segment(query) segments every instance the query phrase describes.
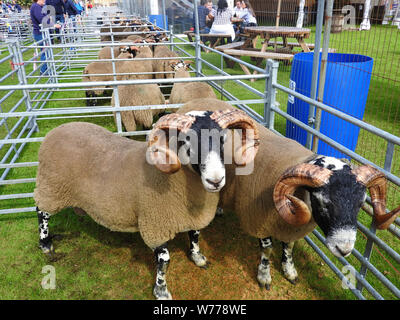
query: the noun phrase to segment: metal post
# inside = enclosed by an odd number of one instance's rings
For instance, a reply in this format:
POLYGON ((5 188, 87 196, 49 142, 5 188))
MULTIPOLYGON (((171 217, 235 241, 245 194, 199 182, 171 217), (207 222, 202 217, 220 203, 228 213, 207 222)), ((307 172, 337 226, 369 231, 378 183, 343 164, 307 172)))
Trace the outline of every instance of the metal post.
POLYGON ((194 6, 195 26, 195 57, 196 73, 196 77, 200 76, 202 71, 201 56, 200 37, 199 32, 200 34, 199 26, 198 9, 197 0, 194 0, 194 6))
POLYGON ((271 59, 267 59, 266 73, 268 76, 266 80, 265 93, 265 99, 267 100, 264 104, 264 124, 267 128, 272 129, 274 128, 274 113, 270 107, 275 106, 276 98, 276 89, 273 85, 277 83, 277 77, 279 66, 279 62, 275 61, 271 59))
POLYGON ((163 22, 164 26, 163 29, 166 30, 167 30, 167 22, 166 11, 165 0, 162 0, 162 6, 163 22))
MULTIPOLYGON (((325 0, 321 0, 323 1, 318 1, 318 6, 316 27, 315 38, 315 44, 313 58, 312 78, 311 80, 310 99, 316 99, 317 88, 319 64, 319 54, 321 46, 322 29, 323 25, 324 12, 325 0)), ((314 120, 315 106, 310 104, 309 108, 308 121, 308 125, 312 127, 314 123, 315 119, 314 120)), ((312 137, 312 133, 307 133, 306 148, 311 149, 312 137)))
MULTIPOLYGON (((111 53, 112 62, 113 80, 115 81, 117 80, 116 75, 116 69, 114 51, 114 47, 110 47, 111 53)), ((113 85, 113 91, 115 107, 119 108, 120 106, 119 96, 118 87, 116 84, 114 87, 113 85)), ((117 128, 118 133, 122 133, 122 128, 121 115, 120 111, 115 112, 117 128)), ((112 32, 111 31, 111 24, 109 28, 110 29, 111 37, 111 42, 114 43, 114 36, 112 32)))
MULTIPOLYGON (((326 10, 325 15, 325 24, 324 31, 323 46, 321 58, 321 64, 319 81, 318 90, 318 95, 317 100, 322 103, 323 100, 324 90, 326 78, 326 74, 328 55, 330 35, 332 20, 333 4, 333 0, 327 0, 326 10)), ((320 108, 316 108, 315 129, 320 131, 322 110, 320 108)), ((313 141, 313 146, 312 151, 317 153, 318 147, 319 139, 316 135, 313 141)))

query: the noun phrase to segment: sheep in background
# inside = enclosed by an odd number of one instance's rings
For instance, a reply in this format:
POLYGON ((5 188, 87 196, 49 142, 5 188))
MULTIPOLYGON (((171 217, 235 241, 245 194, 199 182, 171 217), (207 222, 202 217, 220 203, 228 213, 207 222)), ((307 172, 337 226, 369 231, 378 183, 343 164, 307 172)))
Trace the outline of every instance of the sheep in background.
MULTIPOLYGON (((134 85, 124 85, 118 86, 119 102, 120 106, 138 106, 161 105, 165 104, 164 96, 163 96, 159 87, 157 84, 147 84, 141 85, 138 84, 134 85)), ((153 121, 153 117, 165 111, 163 109, 146 109, 148 110, 143 110, 121 111, 121 119, 126 131, 135 131, 138 124, 142 125, 146 129, 151 128, 153 121)), ((113 93, 111 102, 112 106, 115 106, 115 97, 113 93)))
MULTIPOLYGON (((183 83, 174 83, 169 99, 169 103, 172 104, 185 103, 195 99, 202 98, 210 98, 217 99, 217 98, 211 86, 204 82, 185 82, 183 83)), ((175 72, 175 78, 189 78, 190 74, 188 70, 191 61, 180 61, 178 64, 172 65, 172 68, 175 72)))
MULTIPOLYGON (((227 185, 220 194, 219 208, 233 211, 238 215, 241 226, 247 233, 259 239, 261 251, 261 262, 259 266, 257 279, 260 285, 269 289, 271 282, 269 259, 272 251, 272 238, 282 241, 283 252, 282 257, 282 268, 285 276, 290 282, 295 283, 298 275, 292 259, 294 241, 299 240, 309 233, 318 225, 325 234, 328 248, 337 257, 346 257, 351 253, 356 239, 357 225, 357 215, 366 197, 366 189, 370 190, 377 228, 386 229, 400 213, 400 206, 386 215, 386 180, 383 174, 373 167, 366 165, 353 169, 346 163, 338 159, 315 154, 293 140, 279 136, 261 125, 257 125, 260 138, 259 152, 254 162, 254 172, 250 175, 235 175, 234 167, 227 165, 227 185)), ((213 110, 219 106, 208 99, 194 100, 184 105, 177 113, 198 112, 205 110, 213 110)))
MULTIPOLYGON (((126 55, 118 57, 121 53, 125 53, 129 51, 130 54, 134 54, 131 52, 130 47, 126 45, 122 45, 120 46, 108 47, 104 47, 100 50, 98 54, 98 58, 99 60, 106 59, 112 59, 112 51, 114 51, 114 57, 115 59, 119 57, 121 59, 127 57, 125 56, 126 55)), ((129 40, 125 41, 125 40, 121 42, 130 42, 134 43, 133 41, 129 40)), ((134 56, 128 56, 128 58, 132 58, 134 56)))
MULTIPOLYGON (((141 58, 149 58, 153 57, 151 49, 147 46, 138 47, 134 46, 128 46, 126 50, 120 54, 115 62, 115 69, 117 74, 116 78, 117 80, 138 79, 152 79, 152 60, 142 60, 138 61, 133 59, 134 57, 141 58), (129 61, 119 60, 117 59, 129 59, 129 61), (139 75, 133 73, 135 73, 146 73, 139 75), (131 73, 129 74, 121 74, 123 73, 131 73)), ((95 61, 86 66, 83 72, 83 81, 87 82, 110 81, 114 81, 112 61, 95 61)), ((98 97, 104 94, 108 88, 105 87, 98 87, 100 88, 86 90, 86 96, 90 98, 98 97)), ((87 99, 87 105, 97 105, 97 99, 87 99)))
MULTIPOLYGON (((76 122, 61 125, 48 133, 41 145, 38 156, 39 161, 34 198, 36 203, 39 226, 39 245, 44 253, 52 255, 54 250, 49 232, 49 218, 66 207, 78 208, 93 218, 96 222, 113 231, 126 232, 140 232, 145 243, 154 251, 157 263, 157 277, 153 292, 157 299, 170 299, 171 295, 168 290, 165 276, 170 259, 167 244, 179 232, 189 232, 190 244, 190 257, 197 266, 203 267, 207 265, 207 260, 198 249, 198 233, 194 232, 207 226, 213 219, 218 201, 218 193, 225 184, 225 169, 223 161, 223 150, 224 142, 210 144, 207 139, 202 139, 205 129, 214 129, 213 134, 219 142, 227 128, 244 128, 246 136, 247 129, 257 132, 254 121, 241 111, 227 110, 184 115, 172 114, 160 118, 150 134, 148 143, 127 139, 114 134, 99 126, 90 123, 76 122), (178 136, 186 152, 180 152, 171 146, 178 136), (194 137, 199 142, 200 148, 194 148, 194 137), (176 137, 170 130, 181 134, 176 137)), ((249 149, 248 140, 244 139, 238 152, 242 152, 246 160, 252 162, 257 152, 256 143, 249 149)), ((253 134, 253 142, 257 141, 257 135, 253 134)))
MULTIPOLYGON (((173 78, 172 66, 178 63, 179 63, 179 59, 171 59, 169 60, 153 60, 153 71, 156 72, 155 77, 156 79, 173 78)), ((165 45, 157 45, 154 49, 154 58, 160 58, 169 57, 173 58, 175 57, 179 57, 178 54, 172 51, 165 45)))

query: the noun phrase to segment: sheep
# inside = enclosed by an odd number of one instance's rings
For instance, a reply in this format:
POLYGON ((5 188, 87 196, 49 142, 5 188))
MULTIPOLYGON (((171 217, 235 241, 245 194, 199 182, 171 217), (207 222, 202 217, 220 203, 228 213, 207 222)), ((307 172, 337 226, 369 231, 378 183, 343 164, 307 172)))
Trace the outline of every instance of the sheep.
MULTIPOLYGON (((132 30, 127 30, 125 26, 115 25, 107 25, 100 28, 100 34, 107 33, 111 33, 128 32, 132 30)), ((112 40, 111 35, 101 35, 100 40, 104 42, 106 41, 110 41, 112 40)), ((113 37, 113 41, 118 41, 125 38, 127 36, 125 35, 115 35, 114 33, 113 37)))
MULTIPOLYGON (((164 98, 157 84, 147 84, 145 85, 135 85, 131 86, 127 85, 122 86, 118 86, 119 98, 120 106, 135 106, 161 104, 165 104, 164 98)), ((154 109, 150 110, 139 110, 125 111, 121 112, 121 119, 124 126, 127 131, 135 131, 137 124, 141 124, 146 128, 150 128, 152 124, 154 116, 164 111, 164 109, 154 109)), ((153 66, 151 60, 136 60, 134 59, 123 65, 123 72, 128 73, 144 73, 142 74, 121 75, 121 79, 152 79, 153 66)), ((134 51, 137 58, 153 58, 152 50, 147 46, 143 46, 141 47, 131 47, 134 51)), ((111 102, 112 106, 115 106, 115 98, 113 93, 111 102)))
MULTIPOLYGON (((172 65, 179 63, 179 59, 172 59, 170 60, 153 60, 153 71, 156 72, 155 77, 156 79, 173 78, 172 67, 172 65)), ((165 45, 157 45, 154 49, 154 58, 172 57, 179 57, 176 53, 172 51, 165 45)))
MULTIPOLYGON (((293 140, 275 134, 265 127, 258 125, 260 140, 258 155, 254 162, 254 172, 249 175, 235 175, 234 168, 227 166, 227 185, 220 194, 219 208, 234 211, 239 218, 241 227, 249 234, 259 239, 261 251, 261 262, 258 268, 257 280, 261 286, 269 290, 272 280, 270 274, 269 260, 272 249, 272 238, 282 241, 283 252, 282 257, 282 267, 285 277, 292 283, 296 283, 298 275, 292 259, 293 243, 309 233, 318 225, 326 236, 327 247, 336 256, 345 257, 351 254, 356 239, 357 223, 357 215, 362 204, 366 198, 366 189, 370 190, 377 228, 386 229, 400 213, 400 206, 386 215, 386 179, 380 171, 368 165, 364 165, 353 169, 346 163, 336 158, 315 154, 293 140)), ((191 111, 213 110, 219 105, 210 104, 210 100, 205 99, 201 101, 194 100, 184 105, 177 113, 185 113, 191 111)))
MULTIPOLYGON (((182 83, 174 83, 169 99, 169 103, 172 104, 185 103, 190 101, 194 99, 203 98, 210 98, 217 99, 216 95, 213 90, 211 86, 206 83, 202 82, 186 82, 182 83)), ((175 78, 187 78, 191 76, 188 70, 190 61, 180 61, 179 63, 172 66, 172 67, 175 72, 175 78)))
MULTIPOLYGON (((117 58, 118 58, 115 62, 115 72, 120 75, 115 76, 117 80, 125 80, 134 78, 141 79, 152 79, 152 60, 142 60, 138 61, 133 59, 133 57, 142 58, 152 58, 152 52, 150 48, 146 46, 139 47, 131 46, 126 49, 126 52, 122 52, 117 58), (141 75, 133 74, 137 72, 146 73, 141 75), (119 61, 118 59, 132 59, 128 61, 124 60, 119 61), (120 74, 122 73, 132 73, 130 74, 120 74)), ((100 61, 95 61, 86 66, 83 72, 83 81, 91 82, 102 81, 114 81, 112 62, 100 61)), ((105 93, 106 87, 101 87, 94 90, 92 89, 86 90, 86 96, 90 98, 101 96, 105 93)), ((95 99, 87 99, 87 105, 97 105, 97 100, 95 99)))
MULTIPOLYGON (((156 84, 149 84, 141 85, 138 84, 134 85, 126 85, 118 86, 119 100, 120 106, 133 106, 156 105, 160 105, 165 104, 165 100, 158 85, 156 84)), ((121 111, 121 119, 126 131, 136 131, 137 124, 141 124, 145 129, 151 128, 153 121, 153 116, 157 115, 164 111, 164 109, 146 109, 148 110, 143 110, 121 111)), ((115 98, 113 93, 111 102, 112 106, 115 106, 115 98)))
MULTIPOLYGON (((119 55, 128 51, 129 49, 130 48, 126 45, 122 45, 120 46, 108 47, 104 47, 100 50, 98 54, 98 58, 99 60, 106 59, 112 59, 112 51, 114 51, 114 58, 118 58, 119 55)), ((121 42, 129 42, 134 43, 134 41, 126 39, 125 39, 121 42)))
POLYGON ((245 162, 239 160, 237 164, 246 165, 246 161, 252 162, 257 153, 257 131, 254 121, 243 112, 226 109, 210 112, 181 114, 170 114, 160 118, 149 135, 148 143, 124 138, 114 134, 99 126, 90 123, 76 122, 64 124, 52 130, 45 136, 38 153, 38 168, 34 193, 39 225, 39 246, 43 253, 52 256, 55 252, 49 232, 49 218, 66 207, 79 208, 79 212, 85 212, 98 223, 113 231, 126 232, 139 232, 147 246, 154 251, 157 263, 157 275, 153 293, 157 299, 170 299, 171 295, 168 290, 165 276, 169 262, 168 241, 173 239, 177 233, 189 231, 190 247, 189 256, 198 267, 207 267, 207 260, 198 249, 198 234, 192 230, 198 230, 207 226, 213 220, 219 197, 218 193, 225 184, 225 167, 222 159, 224 143, 225 129, 234 128, 250 129, 255 132, 253 139, 254 145, 251 149, 246 138, 238 149, 245 157, 245 162), (220 143, 209 143, 210 137, 215 137, 220 143), (181 146, 178 151, 176 140, 181 146), (194 147, 199 140, 199 148, 194 147))

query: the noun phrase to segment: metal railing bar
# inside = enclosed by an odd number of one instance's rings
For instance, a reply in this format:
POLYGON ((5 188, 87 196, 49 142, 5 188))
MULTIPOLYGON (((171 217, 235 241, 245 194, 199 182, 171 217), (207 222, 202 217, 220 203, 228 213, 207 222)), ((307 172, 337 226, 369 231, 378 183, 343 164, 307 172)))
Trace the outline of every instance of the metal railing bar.
POLYGON ((381 168, 374 163, 368 160, 349 149, 337 143, 337 142, 318 131, 305 124, 299 120, 291 116, 285 112, 274 106, 270 106, 272 110, 285 118, 289 120, 303 129, 308 131, 317 136, 323 141, 332 146, 341 152, 349 156, 353 159, 364 164, 369 164, 373 166, 384 173, 389 180, 398 185, 400 185, 400 178, 389 172, 381 168))
MULTIPOLYGON (((308 237, 310 236, 307 236, 303 238, 305 239, 305 240, 314 250, 322 259, 336 275, 342 282, 345 277, 344 274, 336 267, 325 253, 308 237)), ((358 289, 352 288, 349 287, 349 289, 358 299, 362 300, 366 300, 366 299, 358 289)))
MULTIPOLYGON (((65 83, 61 83, 41 84, 41 87, 45 89, 54 88, 66 88, 83 87, 108 86, 138 84, 168 83, 175 82, 173 83, 194 82, 214 81, 233 80, 263 79, 267 76, 264 74, 257 74, 255 75, 230 75, 229 77, 225 76, 216 76, 196 77, 186 78, 162 79, 152 79, 130 80, 108 81, 87 82, 65 83)), ((27 84, 25 85, 6 85, 0 86, 0 90, 6 91, 15 89, 20 90, 24 90, 35 89, 38 87, 33 84, 27 84)))

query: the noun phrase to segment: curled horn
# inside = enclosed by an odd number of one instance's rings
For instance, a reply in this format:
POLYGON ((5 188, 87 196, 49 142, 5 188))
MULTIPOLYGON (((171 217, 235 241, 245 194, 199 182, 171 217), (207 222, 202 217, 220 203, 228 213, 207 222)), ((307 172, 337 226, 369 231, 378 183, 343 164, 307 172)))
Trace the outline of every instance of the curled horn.
POLYGON ((169 139, 168 130, 174 130, 186 133, 195 120, 195 117, 172 113, 174 114, 169 114, 162 117, 157 121, 149 135, 147 152, 146 155, 148 162, 155 165, 159 170, 165 173, 175 173, 182 167, 176 151, 172 150, 169 145, 169 139))
POLYGON ((364 165, 352 170, 352 172, 356 177, 357 181, 363 184, 369 189, 370 193, 376 226, 379 229, 387 229, 400 213, 400 206, 389 213, 386 213, 386 203, 387 185, 387 181, 383 173, 373 167, 369 165, 364 165))
POLYGON ((226 129, 243 129, 244 131, 241 138, 242 138, 241 144, 237 149, 235 145, 234 156, 234 161, 238 166, 243 166, 253 161, 258 151, 259 143, 259 135, 257 126, 254 121, 243 111, 235 109, 229 109, 222 111, 216 111, 210 116, 221 128, 226 129))
POLYGON ((311 218, 311 213, 306 203, 293 195, 295 193, 296 189, 302 186, 307 186, 315 188, 320 187, 327 183, 332 174, 331 170, 307 163, 303 163, 290 168, 285 171, 278 180, 274 187, 273 198, 275 206, 280 216, 289 224, 297 226, 303 225, 309 222, 311 218))

